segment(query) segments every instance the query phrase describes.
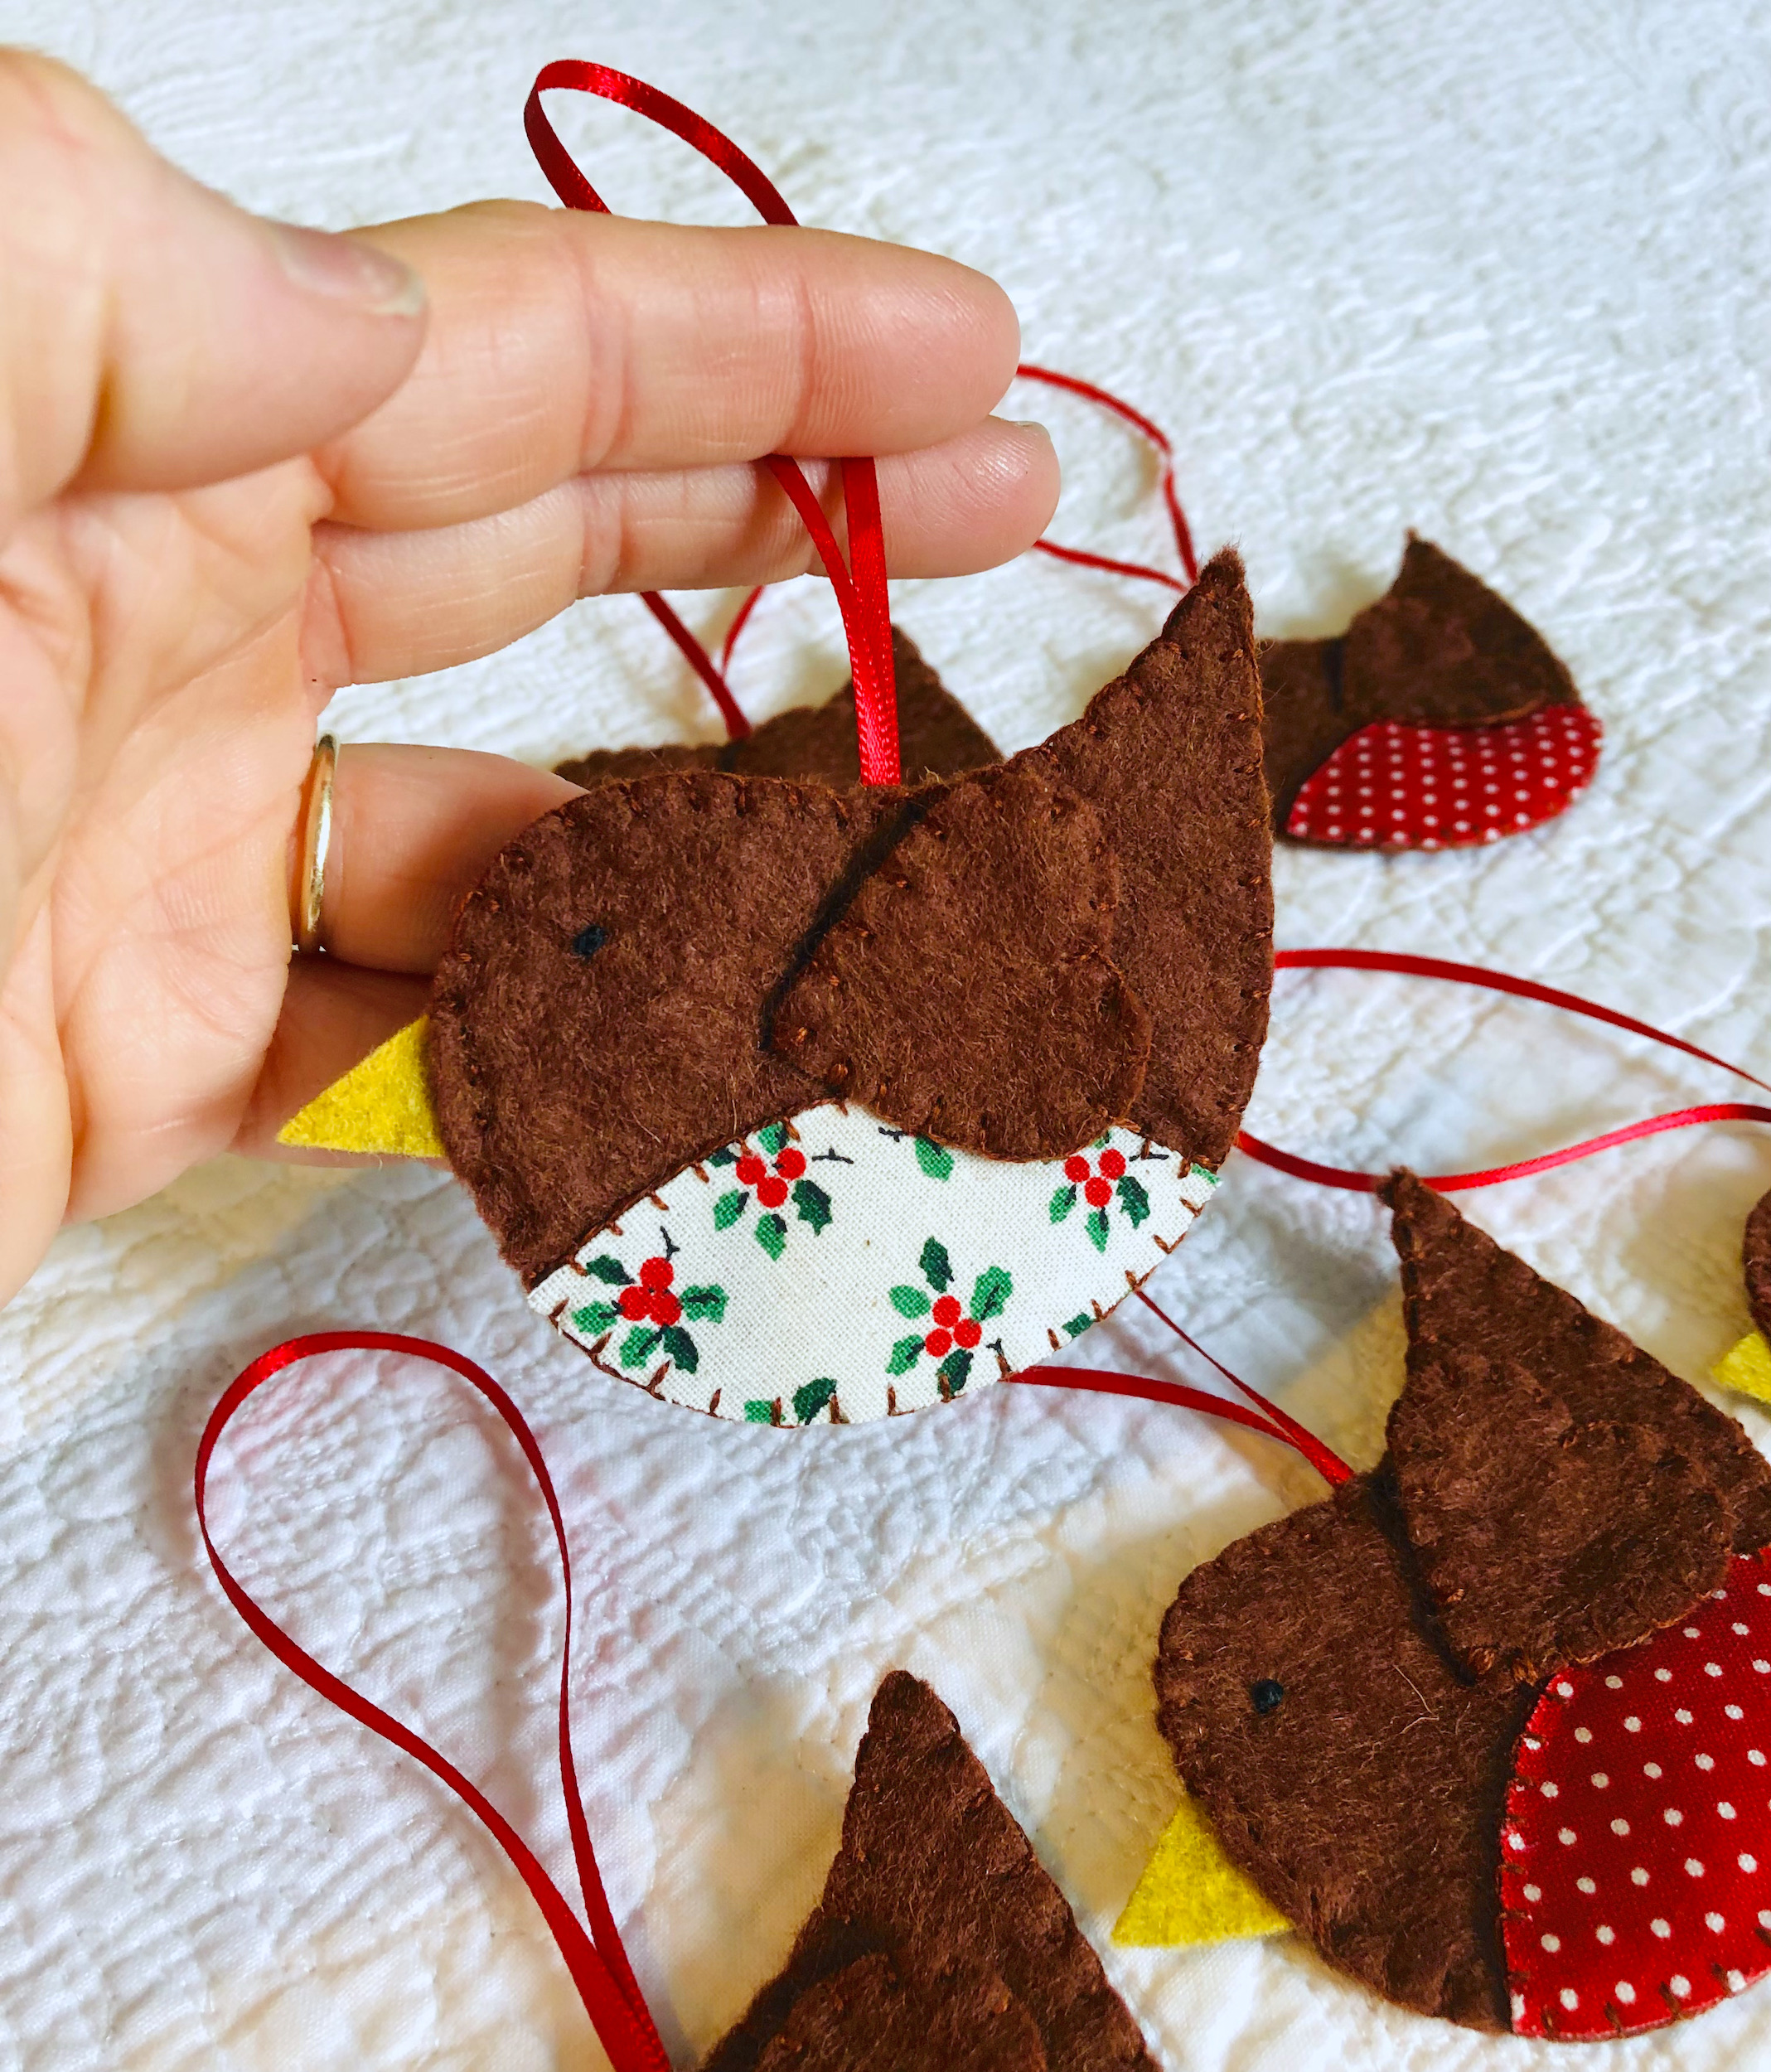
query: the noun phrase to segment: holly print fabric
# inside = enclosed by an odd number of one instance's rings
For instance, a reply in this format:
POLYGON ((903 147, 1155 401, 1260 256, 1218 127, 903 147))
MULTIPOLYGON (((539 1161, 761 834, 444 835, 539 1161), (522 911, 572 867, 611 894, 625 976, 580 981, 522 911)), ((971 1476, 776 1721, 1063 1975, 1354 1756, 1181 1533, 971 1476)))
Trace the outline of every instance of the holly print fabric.
POLYGON ((1178 1243, 1216 1184, 1213 1174, 1120 1129, 1066 1160, 1013 1163, 983 1159, 888 1128, 864 1110, 825 1103, 758 1131, 688 1168, 597 1235, 530 1293, 530 1305, 586 1351, 601 1370, 670 1402, 732 1420, 788 1426, 862 1421, 951 1401, 1045 1358, 1118 1302, 1178 1243))

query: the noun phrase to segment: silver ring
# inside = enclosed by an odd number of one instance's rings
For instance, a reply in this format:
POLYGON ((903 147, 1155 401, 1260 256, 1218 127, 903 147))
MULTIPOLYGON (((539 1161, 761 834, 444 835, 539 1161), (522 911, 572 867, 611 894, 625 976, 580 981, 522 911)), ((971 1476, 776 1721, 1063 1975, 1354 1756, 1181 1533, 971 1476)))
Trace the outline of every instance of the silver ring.
POLYGON ((312 956, 322 951, 321 925, 327 859, 331 835, 333 792, 339 749, 336 736, 323 733, 317 742, 306 785, 302 819, 302 850, 293 947, 299 955, 312 956))

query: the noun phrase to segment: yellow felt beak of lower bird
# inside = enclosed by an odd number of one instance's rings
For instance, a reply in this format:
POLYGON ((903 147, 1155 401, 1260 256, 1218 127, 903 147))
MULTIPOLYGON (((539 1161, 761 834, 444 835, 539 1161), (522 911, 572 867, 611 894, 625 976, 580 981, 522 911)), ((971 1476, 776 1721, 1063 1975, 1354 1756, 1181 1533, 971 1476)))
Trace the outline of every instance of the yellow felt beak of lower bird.
POLYGON ((1771 1402, 1771 1350, 1764 1334, 1755 1330, 1737 1343, 1713 1368, 1715 1377, 1725 1387, 1767 1402, 1771 1402))
POLYGON ((1111 1934, 1115 1944, 1130 1947, 1173 1947, 1261 1937, 1286 1931, 1291 1925, 1227 1858, 1205 1814, 1191 1798, 1184 1799, 1164 1832, 1111 1934))
POLYGON ((301 1110, 278 1133, 278 1144, 311 1149, 423 1158, 445 1156, 431 1099, 426 1054, 428 1018, 422 1017, 402 1029, 301 1110))

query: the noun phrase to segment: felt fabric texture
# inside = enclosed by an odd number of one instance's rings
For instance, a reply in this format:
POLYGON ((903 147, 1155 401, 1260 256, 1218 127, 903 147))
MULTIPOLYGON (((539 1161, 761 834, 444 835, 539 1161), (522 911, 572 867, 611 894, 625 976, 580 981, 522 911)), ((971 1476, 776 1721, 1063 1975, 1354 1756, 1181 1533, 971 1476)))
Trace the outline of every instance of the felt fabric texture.
POLYGON ((1463 1352, 1442 1341, 1411 1363, 1408 1382, 1389 1417, 1387 1434, 1405 1526, 1452 1648, 1473 1675, 1495 1670, 1523 1682, 1633 1644, 1681 1615, 1723 1581, 1729 1563, 1730 1513, 1702 1460, 1684 1448, 1678 1423, 1640 1421, 1590 1409, 1579 1415, 1517 1360, 1463 1352))
POLYGON ((1715 1377, 1726 1387, 1763 1402, 1771 1402, 1771 1346, 1762 1332, 1754 1330, 1736 1343, 1715 1367, 1715 1377))
POLYGON ((1291 1925, 1230 1860, 1210 1823, 1191 1797, 1184 1797, 1162 1836, 1113 1930, 1113 1942, 1122 1947, 1193 1946, 1282 1933, 1291 1925))
POLYGON ((443 1142, 506 1258, 531 1285, 654 1184, 737 1136, 812 1103, 820 1090, 792 1064, 761 1048, 759 1007, 843 873, 901 808, 898 794, 793 787, 774 780, 692 772, 605 783, 540 818, 505 849, 465 903, 433 983, 431 1007, 433 1091, 443 1142), (606 937, 588 960, 572 946, 591 924, 606 937))
POLYGON ((1047 2072, 1048 2061, 1033 2018, 994 1970, 956 1954, 938 1966, 907 1947, 865 1956, 803 1992, 757 2060, 757 2072, 1047 2072))
POLYGON ((291 1118, 278 1133, 278 1141, 288 1146, 439 1159, 445 1155, 429 1089, 428 1017, 420 1017, 398 1031, 291 1118))
POLYGON ((1130 1115, 1144 1081, 1151 1048, 1150 1019, 1110 956, 1120 871, 1095 810, 1021 765, 982 775, 932 797, 880 868, 868 877, 786 987, 772 1021, 771 1045, 841 1099, 853 1099, 890 1124, 938 1143, 1007 1159, 1050 1159, 1080 1150, 1130 1115))
POLYGON ((1749 1308, 1761 1334, 1771 1334, 1771 1191, 1759 1198, 1747 1219, 1743 1240, 1743 1266, 1749 1308))
MULTIPOLYGON (((773 776, 846 788, 860 782, 852 679, 823 704, 794 706, 758 725, 743 740, 643 748, 599 749, 556 764, 556 773, 582 785, 666 768, 717 768, 739 774, 773 776)), ((945 686, 907 633, 894 624, 893 632, 902 775, 907 782, 961 775, 1000 760, 997 747, 945 686)))
POLYGON ((1211 1821, 1227 1856, 1332 1963, 1407 2008, 1492 2031, 1507 2026, 1496 1902, 1500 1822, 1513 1740, 1531 1699, 1501 1677, 1469 1682, 1436 1634, 1390 1487, 1382 1473, 1355 1476, 1330 1498, 1251 1533, 1188 1575, 1163 1622, 1155 1668, 1158 1721, 1187 1789, 1211 1821), (1279 1684, 1280 1702, 1256 1704, 1257 1686, 1279 1684))
POLYGON ((1120 865, 1120 898, 1114 917, 1113 956, 1149 1014, 1153 1034, 1149 1068, 1130 1119, 1147 1136, 1215 1169, 1229 1151, 1252 1087, 1265 1031, 1271 971, 1270 840, 1261 756, 1260 692, 1249 603, 1239 557, 1227 549, 1212 559, 1152 644, 1070 724, 1014 762, 1094 805, 1120 865))
MULTIPOLYGON (((960 1733, 955 1717, 927 1684, 899 1670, 885 1677, 874 1697, 844 1818, 842 1842, 818 1905, 800 1933, 782 1972, 759 1992, 746 2015, 706 2058, 702 2072, 753 2072, 806 1997, 873 1953, 898 1954, 926 1978, 946 1976, 946 1994, 972 2000, 994 2043, 1004 1990, 1030 2016, 1048 2065, 1068 2072, 1157 2072, 1135 2023, 1109 1984, 1064 1900, 960 1733)), ((883 1973, 854 1980, 858 1997, 870 1988, 884 2002, 879 2021, 889 2021, 895 1993, 883 1973)), ((864 2034, 871 2017, 863 2008, 846 2016, 864 2034)))
POLYGON ((1433 728, 1474 727, 1523 718, 1548 704, 1580 704, 1571 675, 1534 627, 1493 591, 1436 545, 1411 533, 1396 579, 1386 595, 1358 613, 1338 639, 1267 642, 1260 652, 1265 699, 1265 761, 1276 830, 1286 829, 1298 792, 1340 743, 1374 721, 1389 719, 1433 728))
POLYGON ((1466 1220, 1447 1198, 1406 1171, 1397 1171, 1379 1190, 1393 1213, 1392 1237, 1401 1264, 1411 1379, 1450 1352, 1516 1362, 1578 1426, 1614 1424, 1655 1434, 1666 1448, 1697 1467, 1725 1506, 1726 1543, 1739 1553, 1771 1543, 1771 1467, 1754 1448, 1741 1427, 1626 1337, 1466 1220))

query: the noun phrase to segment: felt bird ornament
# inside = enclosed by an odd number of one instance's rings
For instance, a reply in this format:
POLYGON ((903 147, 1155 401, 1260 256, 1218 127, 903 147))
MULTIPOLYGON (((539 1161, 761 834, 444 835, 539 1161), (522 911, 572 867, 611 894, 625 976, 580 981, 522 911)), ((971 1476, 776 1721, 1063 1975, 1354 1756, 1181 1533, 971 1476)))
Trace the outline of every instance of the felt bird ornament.
POLYGON ((283 1140, 351 1150, 441 1150, 467 1188, 536 1309, 607 1371, 665 1399, 728 1418, 786 1425, 853 1421, 940 1402, 1038 1362, 1136 1287, 1185 1235, 1235 1137, 1264 1037, 1271 970, 1270 847, 1254 641, 1240 563, 1227 552, 1208 566, 1152 644, 1066 729, 1009 760, 965 767, 989 749, 902 643, 912 768, 963 772, 893 788, 792 781, 772 772, 830 737, 825 713, 760 729, 744 747, 770 764, 622 766, 511 841, 465 903, 435 978, 427 1024, 403 1032, 284 1128, 283 1140))
POLYGON ((1479 2029, 1571 2041, 1603 2039, 1666 2025, 1744 1988, 1771 1966, 1771 1470, 1738 1425, 1632 1343, 1487 1237, 1412 1174, 1386 1184, 1403 1279, 1409 1371, 1377 1468, 1348 1478, 1329 1499, 1255 1532, 1188 1576, 1164 1621, 1155 1670, 1159 1719, 1190 1797, 1117 1931, 1123 1940, 1204 1939, 1211 1925, 1172 1903, 1174 1866, 1204 1865, 1237 1933, 1291 1924, 1333 1964, 1401 2006, 1479 2029))
POLYGON ((1525 618, 1438 547, 1411 534, 1401 569, 1391 589, 1335 638, 1264 642, 1260 654, 1265 703, 1265 765, 1275 831, 1293 842, 1362 850, 1432 850, 1483 845, 1533 828, 1559 815, 1590 782, 1597 767, 1602 729, 1582 702, 1568 670, 1525 618))
POLYGON ((1749 1305, 1755 1328, 1734 1347, 1715 1368, 1716 1378, 1732 1388, 1771 1402, 1771 1192, 1759 1200, 1747 1221, 1743 1247, 1743 1261, 1749 1305))
POLYGON ((961 1735, 952 1715, 928 1686, 898 1670, 880 1684, 859 1753, 839 1851, 821 1896, 778 1976, 760 1990, 745 2016, 704 2060, 701 2072, 1157 2072, 1135 2021, 1109 1983, 1063 1897, 961 1735))

